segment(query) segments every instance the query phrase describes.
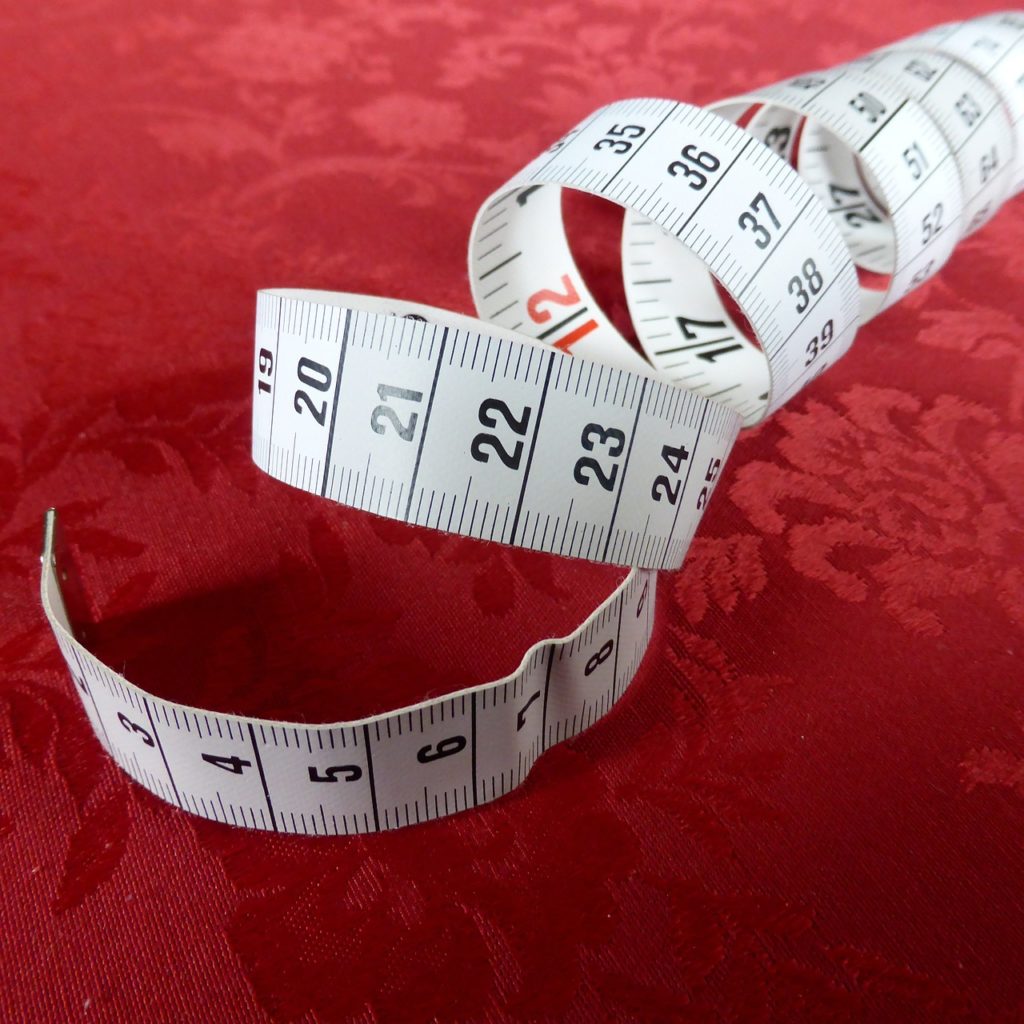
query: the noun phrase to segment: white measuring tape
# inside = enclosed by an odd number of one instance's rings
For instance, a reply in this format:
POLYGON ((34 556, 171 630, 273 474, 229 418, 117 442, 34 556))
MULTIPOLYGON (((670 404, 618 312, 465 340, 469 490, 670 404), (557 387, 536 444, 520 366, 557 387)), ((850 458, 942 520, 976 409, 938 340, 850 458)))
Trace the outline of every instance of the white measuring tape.
POLYGON ((1010 189, 1014 195, 1024 190, 1024 161, 1020 156, 1024 151, 1024 25, 1024 12, 1003 12, 982 17, 966 22, 943 25, 897 44, 893 49, 919 47, 952 57, 978 71, 998 93, 1013 127, 1013 142, 1010 151, 1017 154, 1016 160, 1010 160, 1014 167, 1010 189))
POLYGON ((771 413, 849 349, 858 325, 937 272, 961 237, 982 225, 1024 180, 1024 16, 1006 13, 936 30, 838 69, 818 72, 703 109, 663 99, 625 100, 600 109, 520 172, 483 205, 470 232, 470 280, 480 320, 416 304, 317 291, 271 290, 258 294, 253 392, 253 458, 272 477, 325 498, 410 524, 551 553, 632 567, 624 582, 572 635, 535 644, 507 678, 362 720, 324 725, 291 724, 199 710, 149 694, 107 667, 76 640, 63 598, 55 511, 47 514, 41 585, 44 609, 99 741, 132 779, 186 811, 231 824, 305 834, 353 834, 400 827, 489 802, 520 784, 543 751, 589 727, 621 698, 645 655, 654 619, 657 570, 680 566, 740 427, 771 413), (630 311, 646 361, 621 337, 582 280, 561 223, 561 190, 589 191, 624 207, 623 274, 630 311))

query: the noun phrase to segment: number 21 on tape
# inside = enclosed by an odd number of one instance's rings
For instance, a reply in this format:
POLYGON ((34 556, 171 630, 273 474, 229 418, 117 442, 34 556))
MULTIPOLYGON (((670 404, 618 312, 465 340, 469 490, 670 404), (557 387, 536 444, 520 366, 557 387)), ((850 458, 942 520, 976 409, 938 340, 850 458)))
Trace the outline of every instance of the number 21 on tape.
MULTIPOLYGON (((568 273, 561 276, 561 291, 547 288, 541 289, 532 294, 527 301, 527 310, 530 317, 536 324, 545 324, 553 318, 553 311, 548 306, 572 307, 581 302, 580 296, 568 273)), ((577 342, 599 327, 595 319, 589 319, 572 329, 559 340, 549 342, 556 348, 567 351, 577 342)), ((587 306, 582 307, 555 323, 552 327, 538 335, 538 339, 547 340, 553 335, 587 312, 587 306)))

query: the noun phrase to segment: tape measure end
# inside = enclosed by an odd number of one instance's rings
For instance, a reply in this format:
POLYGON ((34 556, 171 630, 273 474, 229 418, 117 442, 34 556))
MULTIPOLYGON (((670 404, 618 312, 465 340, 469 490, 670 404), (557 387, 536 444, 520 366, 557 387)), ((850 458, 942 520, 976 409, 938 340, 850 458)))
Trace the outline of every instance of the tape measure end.
POLYGON ((41 560, 45 563, 48 557, 52 559, 53 555, 55 537, 58 521, 56 507, 50 507, 46 512, 44 516, 42 545, 41 548, 41 560))

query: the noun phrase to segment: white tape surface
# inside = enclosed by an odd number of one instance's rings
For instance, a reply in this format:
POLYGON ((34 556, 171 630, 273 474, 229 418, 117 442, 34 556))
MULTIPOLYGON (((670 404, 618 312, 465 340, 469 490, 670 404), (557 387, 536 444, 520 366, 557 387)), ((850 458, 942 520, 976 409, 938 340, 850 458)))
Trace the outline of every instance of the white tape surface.
POLYGON ((624 100, 597 111, 498 190, 481 208, 470 235, 470 281, 481 320, 411 303, 315 291, 269 290, 258 296, 253 387, 253 458, 261 469, 287 484, 375 514, 489 541, 632 567, 619 588, 570 636, 536 644, 504 679, 363 720, 324 725, 291 724, 202 711, 146 693, 103 664, 75 638, 62 594, 55 511, 47 515, 41 587, 43 606, 98 739, 138 783, 191 813, 232 824, 305 834, 351 834, 399 827, 486 803, 518 785, 545 749, 586 729, 621 699, 646 651, 654 618, 657 570, 680 566, 739 429, 776 409, 850 348, 857 326, 939 270, 960 238, 981 226, 1024 181, 1024 16, 1006 13, 935 30, 842 67, 772 86, 706 110, 662 99, 624 100), (624 207, 623 272, 628 304, 646 361, 622 338, 583 283, 561 223, 562 188, 592 192, 624 207))

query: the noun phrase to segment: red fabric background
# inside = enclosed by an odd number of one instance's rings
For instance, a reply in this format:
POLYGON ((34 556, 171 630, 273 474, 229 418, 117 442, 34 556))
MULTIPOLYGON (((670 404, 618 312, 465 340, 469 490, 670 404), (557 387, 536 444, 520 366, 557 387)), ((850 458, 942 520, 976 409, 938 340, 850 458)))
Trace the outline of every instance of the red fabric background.
POLYGON ((213 708, 313 720, 359 715, 508 672, 531 641, 572 628, 620 573, 389 525, 291 491, 256 472, 247 453, 254 290, 284 284, 391 294, 469 310, 463 251, 475 206, 511 173, 598 104, 629 95, 667 95, 700 103, 848 57, 946 19, 983 12, 980 3, 849 4, 633 2, 479 4, 434 0, 405 4, 79 0, 9 6, 2 18, 0 306, 0 1019, 7 1021, 301 1021, 1024 1020, 1024 634, 1024 198, 963 246, 939 278, 865 329, 847 359, 739 444, 683 572, 662 578, 654 647, 629 697, 602 725, 546 755, 520 792, 473 813, 392 834, 329 842, 241 832, 186 816, 135 787, 102 754, 77 703, 37 604, 38 546, 43 509, 60 506, 85 584, 91 645, 143 686, 213 708))

